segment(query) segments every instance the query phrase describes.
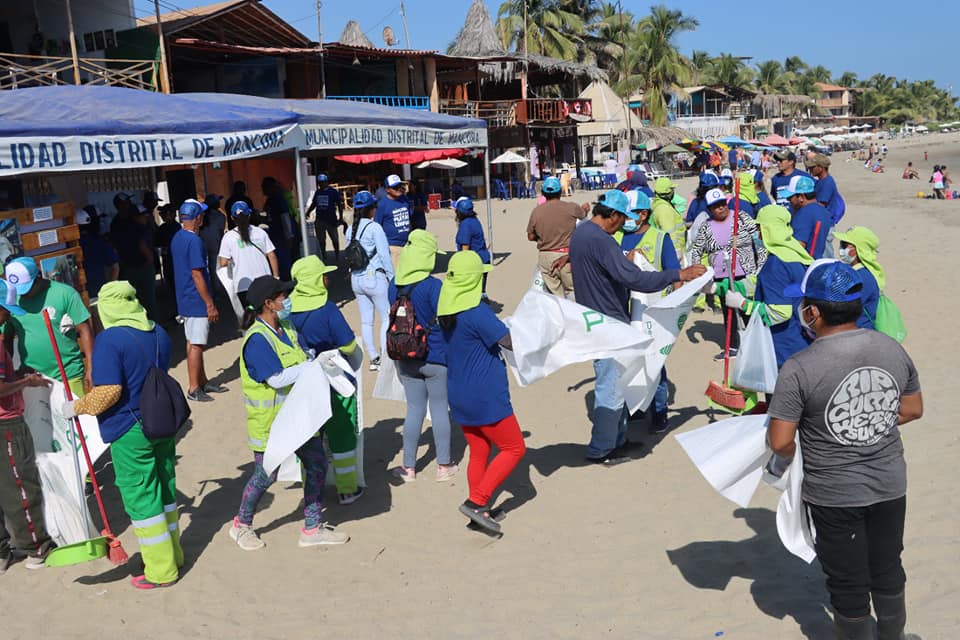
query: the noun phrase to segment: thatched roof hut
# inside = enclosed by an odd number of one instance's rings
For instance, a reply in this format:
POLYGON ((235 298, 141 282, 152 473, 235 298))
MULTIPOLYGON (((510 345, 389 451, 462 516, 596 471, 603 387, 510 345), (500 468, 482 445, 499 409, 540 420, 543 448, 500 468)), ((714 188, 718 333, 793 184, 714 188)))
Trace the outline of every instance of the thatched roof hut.
POLYGON ((371 48, 375 48, 374 44, 363 32, 358 22, 350 19, 346 25, 338 40, 339 43, 346 45, 371 48))
POLYGON ((662 146, 680 141, 685 138, 697 138, 685 129, 676 127, 644 126, 635 128, 636 135, 640 142, 647 144, 652 142, 662 146))
POLYGON ((813 106, 815 103, 814 99, 807 95, 799 94, 759 94, 752 101, 767 112, 774 113, 782 106, 795 108, 805 106, 813 106))
POLYGON ((506 54, 497 35, 491 18, 482 0, 473 0, 466 17, 465 23, 447 50, 448 55, 467 57, 483 57, 502 56, 506 54))

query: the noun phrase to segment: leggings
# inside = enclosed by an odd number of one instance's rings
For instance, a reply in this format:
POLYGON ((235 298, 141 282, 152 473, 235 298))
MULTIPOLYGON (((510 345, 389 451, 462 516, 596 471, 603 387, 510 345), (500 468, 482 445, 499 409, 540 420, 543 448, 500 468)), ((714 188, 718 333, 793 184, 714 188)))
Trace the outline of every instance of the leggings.
POLYGON ((815 529, 815 549, 826 578, 827 586, 834 609, 843 616, 853 619, 869 615, 871 595, 894 596, 903 592, 906 578, 901 559, 906 503, 905 497, 861 507, 826 507, 807 503, 807 508, 815 529))
POLYGON ((450 443, 450 427, 447 396, 447 366, 421 361, 398 361, 397 372, 405 393, 407 408, 403 429, 403 466, 409 468, 416 467, 417 449, 423 423, 429 403, 437 462, 440 466, 451 464, 450 443))
POLYGON ((525 453, 526 447, 515 415, 512 414, 496 423, 482 426, 463 426, 463 431, 470 453, 467 475, 470 491, 469 500, 477 505, 487 505, 492 495, 517 465, 525 453), (496 446, 499 451, 490 461, 491 446, 496 446))
MULTIPOLYGON (((296 452, 303 469, 304 509, 305 529, 312 529, 318 527, 322 521, 322 501, 327 465, 322 436, 315 436, 302 445, 296 452)), ((277 479, 277 469, 268 477, 263 467, 263 452, 254 452, 255 465, 253 474, 244 489, 237 517, 239 524, 252 525, 256 508, 264 493, 277 479)))

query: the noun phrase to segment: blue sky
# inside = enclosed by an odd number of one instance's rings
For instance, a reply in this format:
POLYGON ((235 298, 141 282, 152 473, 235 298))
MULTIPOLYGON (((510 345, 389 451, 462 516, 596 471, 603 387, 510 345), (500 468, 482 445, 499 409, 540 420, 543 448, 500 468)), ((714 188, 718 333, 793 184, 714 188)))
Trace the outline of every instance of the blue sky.
MULTIPOLYGON (((955 0, 873 0, 811 0, 807 2, 745 3, 724 3, 713 0, 686 0, 666 4, 700 20, 697 31, 680 36, 679 43, 685 54, 697 48, 715 54, 726 52, 760 61, 798 55, 811 65, 823 64, 837 76, 850 69, 863 78, 878 73, 914 80, 934 79, 941 88, 953 87, 954 96, 960 93, 960 69, 953 54, 960 24, 960 3, 955 0), (753 7, 749 31, 731 29, 731 14, 743 14, 743 7, 753 7)), ((348 20, 356 19, 374 43, 382 47, 382 28, 392 26, 402 47, 404 43, 399 0, 323 0, 322 15, 325 41, 336 40, 348 20)), ((405 0, 411 48, 444 50, 462 25, 471 0, 405 0)), ((317 38, 316 0, 264 0, 264 4, 309 37, 317 38)), ((654 1, 622 0, 624 10, 645 15, 654 1)), ((214 0, 163 0, 163 4, 184 8, 208 4, 214 0)), ((151 0, 133 0, 140 14, 151 9, 151 0)), ((494 20, 501 0, 485 0, 494 20)))

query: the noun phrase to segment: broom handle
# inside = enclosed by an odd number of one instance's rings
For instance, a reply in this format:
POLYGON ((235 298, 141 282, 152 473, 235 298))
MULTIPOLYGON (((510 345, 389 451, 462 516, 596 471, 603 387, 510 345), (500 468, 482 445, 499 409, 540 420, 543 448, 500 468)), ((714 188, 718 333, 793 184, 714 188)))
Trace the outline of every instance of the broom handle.
POLYGON ((821 223, 822 222, 818 221, 815 226, 812 236, 811 244, 808 252, 811 257, 813 256, 821 227, 821 223))
MULTIPOLYGON (((735 180, 734 187, 735 194, 734 209, 734 217, 731 244, 731 264, 729 278, 729 290, 734 291, 735 274, 737 259, 737 236, 739 228, 739 207, 740 185, 739 180, 735 180)), ((734 310, 728 306, 727 311, 727 322, 725 346, 724 369, 724 385, 729 388, 730 348, 731 350, 732 327, 734 319, 734 310)))
MULTIPOLYGON (((93 464, 87 446, 82 428, 78 417, 74 416, 73 421, 74 428, 79 438, 97 502, 106 534, 113 538, 104 504, 95 474, 93 464)), ((46 308, 42 311, 51 344, 60 373, 64 388, 67 401, 73 401, 73 395, 68 380, 54 331, 48 312, 46 308)))

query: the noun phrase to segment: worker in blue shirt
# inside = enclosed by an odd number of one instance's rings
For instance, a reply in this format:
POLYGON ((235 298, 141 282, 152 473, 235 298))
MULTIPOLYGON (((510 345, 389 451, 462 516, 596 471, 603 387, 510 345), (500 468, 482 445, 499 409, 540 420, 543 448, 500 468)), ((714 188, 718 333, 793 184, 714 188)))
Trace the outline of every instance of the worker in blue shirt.
POLYGON ((792 209, 791 224, 793 235, 815 260, 823 257, 828 237, 833 225, 829 212, 816 201, 814 193, 815 187, 813 178, 805 176, 794 176, 786 186, 781 188, 777 195, 787 199, 792 209))
MULTIPOLYGON (((463 197, 455 202, 454 206, 458 228, 455 240, 458 250, 472 250, 480 256, 483 264, 491 265, 491 255, 486 245, 483 227, 476 215, 473 202, 469 197, 463 197)), ((482 282, 482 299, 487 300, 486 286, 488 274, 484 272, 482 282)))
POLYGON ((417 228, 426 229, 425 214, 416 215, 413 207, 406 196, 403 182, 397 174, 390 174, 384 182, 386 197, 378 199, 377 207, 373 220, 383 228, 389 244, 392 264, 395 268, 400 252, 406 244, 410 231, 417 228))
POLYGON ((764 186, 764 182, 765 174, 761 169, 757 168, 752 170, 754 183, 758 199, 756 207, 757 212, 763 207, 774 203, 764 186))
POLYGON ((779 188, 787 186, 792 178, 798 176, 805 176, 812 179, 810 174, 796 168, 796 157, 795 152, 782 149, 774 153, 774 159, 777 161, 779 170, 771 179, 771 193, 776 199, 776 204, 781 206, 788 207, 788 200, 779 196, 779 188))
POLYGON ((316 214, 314 223, 316 236, 320 253, 323 260, 327 262, 326 245, 328 235, 333 246, 335 257, 335 262, 339 262, 340 245, 339 240, 339 227, 346 229, 346 224, 343 219, 344 204, 340 193, 334 188, 329 185, 329 177, 322 173, 316 176, 317 187, 306 213, 307 217, 316 209, 316 214))
POLYGON ((879 247, 879 239, 870 229, 856 225, 845 232, 835 234, 840 244, 838 259, 852 267, 863 285, 861 296, 863 311, 857 322, 857 327, 874 329, 879 301, 885 282, 885 273, 877 258, 879 247))

